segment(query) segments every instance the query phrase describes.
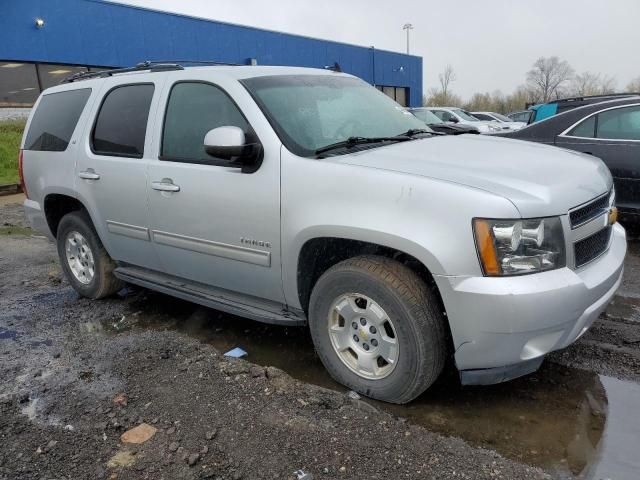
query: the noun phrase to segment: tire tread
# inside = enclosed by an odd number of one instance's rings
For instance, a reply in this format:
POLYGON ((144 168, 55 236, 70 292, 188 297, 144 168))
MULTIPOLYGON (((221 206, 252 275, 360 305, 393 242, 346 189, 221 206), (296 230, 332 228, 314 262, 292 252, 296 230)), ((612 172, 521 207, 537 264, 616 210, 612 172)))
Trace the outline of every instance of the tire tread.
POLYGON ((385 285, 409 311, 409 315, 414 319, 420 332, 425 333, 416 338, 419 353, 424 360, 420 362, 410 381, 403 390, 398 392, 393 397, 384 399, 394 403, 407 403, 416 397, 430 386, 437 378, 443 370, 446 358, 446 351, 447 341, 445 320, 439 308, 439 303, 437 295, 415 272, 405 265, 391 258, 372 255, 364 255, 348 259, 333 266, 324 273, 321 278, 340 272, 349 271, 355 271, 366 272, 369 276, 385 285), (433 354, 428 354, 431 349, 433 354))

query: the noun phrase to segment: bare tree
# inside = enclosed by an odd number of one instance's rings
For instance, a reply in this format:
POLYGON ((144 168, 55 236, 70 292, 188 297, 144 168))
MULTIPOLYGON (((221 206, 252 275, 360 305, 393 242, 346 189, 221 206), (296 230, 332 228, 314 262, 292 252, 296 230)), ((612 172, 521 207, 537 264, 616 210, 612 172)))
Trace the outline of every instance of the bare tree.
POLYGON ((461 98, 453 93, 449 91, 446 96, 443 93, 440 88, 431 88, 423 98, 423 105, 433 107, 444 107, 448 106, 455 107, 462 106, 463 103, 461 98))
POLYGON ((640 91, 640 76, 633 80, 628 84, 626 88, 627 92, 635 93, 639 93, 640 91))
POLYGON ((452 82, 454 82, 457 78, 454 70, 452 66, 448 64, 443 72, 439 74, 439 80, 441 88, 442 97, 447 98, 449 93, 449 88, 452 82))
POLYGON ((575 75, 571 84, 571 93, 577 96, 598 95, 607 94, 615 92, 615 88, 616 82, 615 78, 602 75, 590 72, 583 72, 583 73, 575 75))
POLYGON ((439 74, 439 78, 440 88, 430 88, 423 99, 423 104, 427 106, 458 106, 462 105, 462 99, 453 93, 450 88, 452 83, 457 79, 453 68, 451 65, 447 65, 442 73, 439 74))
POLYGON ((541 57, 534 63, 533 67, 527 74, 527 82, 531 88, 535 91, 539 100, 546 102, 554 97, 558 98, 562 95, 563 88, 572 78, 574 72, 568 62, 561 60, 556 56, 550 57, 541 57))

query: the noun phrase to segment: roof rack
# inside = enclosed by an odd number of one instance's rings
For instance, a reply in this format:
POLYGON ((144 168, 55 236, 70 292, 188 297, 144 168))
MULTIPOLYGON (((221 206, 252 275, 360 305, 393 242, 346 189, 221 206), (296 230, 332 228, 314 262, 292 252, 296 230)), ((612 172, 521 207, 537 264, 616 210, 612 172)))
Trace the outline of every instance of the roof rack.
POLYGON ((175 70, 182 70, 189 65, 218 65, 237 66, 238 64, 225 63, 221 62, 211 61, 184 60, 176 61, 166 60, 158 61, 146 61, 139 63, 132 67, 118 68, 93 72, 80 72, 70 76, 61 81, 61 84, 96 78, 108 77, 117 74, 128 73, 140 71, 146 71, 155 72, 175 70))
POLYGON ((548 103, 571 102, 583 101, 587 100, 598 99, 604 99, 602 100, 610 99, 630 97, 636 96, 640 95, 639 93, 625 92, 627 93, 618 93, 606 94, 592 95, 572 97, 564 98, 548 102, 548 103))

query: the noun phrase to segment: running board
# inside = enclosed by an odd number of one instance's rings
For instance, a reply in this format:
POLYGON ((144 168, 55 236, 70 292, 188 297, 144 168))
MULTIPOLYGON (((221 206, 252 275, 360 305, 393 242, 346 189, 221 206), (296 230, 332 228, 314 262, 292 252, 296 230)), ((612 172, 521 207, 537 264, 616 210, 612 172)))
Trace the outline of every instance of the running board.
POLYGON ((142 268, 129 266, 122 266, 114 269, 114 275, 121 280, 198 304, 228 313, 244 317, 265 323, 290 326, 297 325, 306 325, 307 321, 303 311, 290 311, 284 305, 229 291, 142 268))

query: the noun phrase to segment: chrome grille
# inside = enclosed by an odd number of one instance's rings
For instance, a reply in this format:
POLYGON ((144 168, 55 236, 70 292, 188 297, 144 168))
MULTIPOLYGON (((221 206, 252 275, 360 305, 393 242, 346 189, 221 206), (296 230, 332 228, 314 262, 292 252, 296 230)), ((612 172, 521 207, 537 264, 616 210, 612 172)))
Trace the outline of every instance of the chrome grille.
POLYGON ((612 228, 609 226, 575 243, 574 248, 575 261, 576 269, 594 260, 606 251, 611 235, 612 228))
POLYGON ((571 228, 574 229, 586 223, 604 213, 609 208, 611 192, 608 193, 594 200, 583 206, 571 211, 569 215, 570 217, 571 228))

